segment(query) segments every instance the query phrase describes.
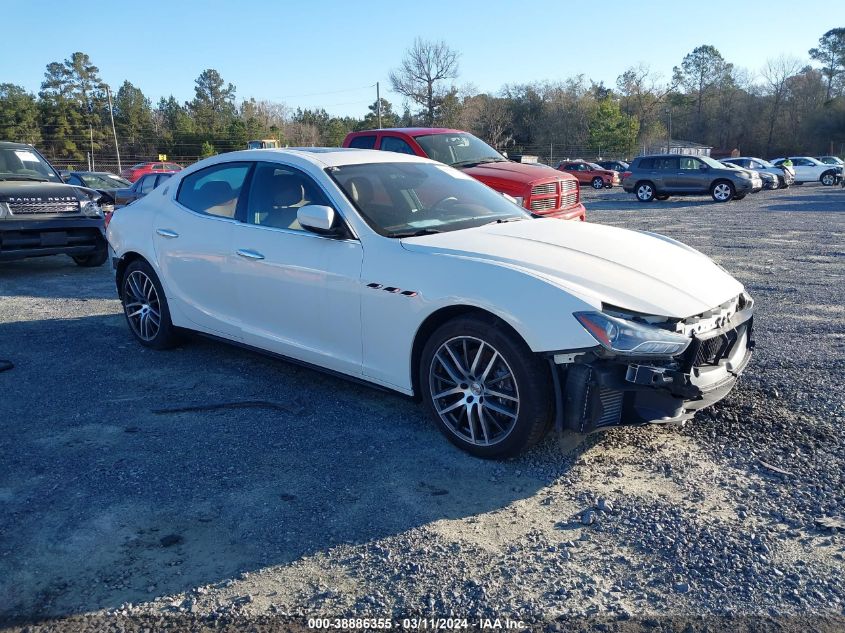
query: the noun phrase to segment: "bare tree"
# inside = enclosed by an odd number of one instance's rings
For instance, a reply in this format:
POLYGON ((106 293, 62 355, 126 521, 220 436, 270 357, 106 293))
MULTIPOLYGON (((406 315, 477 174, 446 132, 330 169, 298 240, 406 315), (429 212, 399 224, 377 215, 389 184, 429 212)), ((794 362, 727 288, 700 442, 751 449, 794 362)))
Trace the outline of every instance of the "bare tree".
POLYGON ((393 90, 407 97, 422 107, 426 124, 432 125, 436 118, 437 109, 446 91, 442 85, 445 80, 457 77, 458 71, 458 53, 450 48, 444 41, 432 42, 416 38, 412 47, 406 51, 400 67, 389 74, 393 90))
POLYGON ((771 106, 766 147, 766 152, 770 153, 775 126, 787 88, 788 80, 799 72, 802 66, 801 61, 794 57, 782 56, 775 59, 769 59, 761 72, 766 84, 771 102, 771 106))

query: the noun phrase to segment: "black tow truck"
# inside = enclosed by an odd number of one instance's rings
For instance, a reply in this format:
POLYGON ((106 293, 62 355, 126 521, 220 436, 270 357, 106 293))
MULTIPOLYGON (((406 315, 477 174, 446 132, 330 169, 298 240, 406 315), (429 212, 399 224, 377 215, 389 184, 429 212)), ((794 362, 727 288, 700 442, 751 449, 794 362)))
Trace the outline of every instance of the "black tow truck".
POLYGON ((104 196, 95 190, 66 184, 48 161, 31 145, 0 141, 0 261, 67 253, 81 267, 101 266, 108 259, 108 247, 105 237, 104 214, 100 204, 104 196))

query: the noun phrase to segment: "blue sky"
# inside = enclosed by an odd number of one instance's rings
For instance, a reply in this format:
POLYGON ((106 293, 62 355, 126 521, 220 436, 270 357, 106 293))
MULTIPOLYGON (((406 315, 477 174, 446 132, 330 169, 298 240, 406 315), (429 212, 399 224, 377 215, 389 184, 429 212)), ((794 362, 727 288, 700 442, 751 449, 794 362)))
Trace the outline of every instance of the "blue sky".
POLYGON ((770 58, 785 54, 808 60, 807 52, 826 30, 845 25, 845 14, 787 0, 750 3, 733 0, 662 1, 507 2, 503 0, 428 0, 411 3, 377 0, 346 2, 335 0, 287 2, 270 0, 138 2, 52 2, 41 0, 0 0, 3 22, 0 44, 0 82, 13 82, 37 93, 47 62, 63 60, 78 50, 88 53, 104 79, 115 89, 127 78, 153 100, 172 94, 182 101, 192 99, 194 80, 205 68, 214 68, 237 87, 237 97, 283 101, 292 107, 324 107, 332 114, 363 115, 375 98, 373 85, 380 80, 383 94, 400 110, 402 98, 389 92, 388 77, 415 36, 444 40, 461 54, 459 84, 470 83, 482 91, 497 91, 503 84, 562 79, 581 73, 610 87, 628 66, 644 61, 667 78, 686 53, 701 44, 714 44, 728 61, 755 72, 770 58))

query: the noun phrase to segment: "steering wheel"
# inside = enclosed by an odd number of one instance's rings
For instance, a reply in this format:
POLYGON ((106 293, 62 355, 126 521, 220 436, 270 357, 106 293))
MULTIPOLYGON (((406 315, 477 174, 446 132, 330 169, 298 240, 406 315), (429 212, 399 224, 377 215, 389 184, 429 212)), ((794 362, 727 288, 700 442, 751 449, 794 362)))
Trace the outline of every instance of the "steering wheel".
POLYGON ((454 196, 450 195, 440 199, 432 205, 431 205, 430 209, 434 209, 438 208, 442 204, 448 202, 451 204, 457 203, 458 199, 454 196))

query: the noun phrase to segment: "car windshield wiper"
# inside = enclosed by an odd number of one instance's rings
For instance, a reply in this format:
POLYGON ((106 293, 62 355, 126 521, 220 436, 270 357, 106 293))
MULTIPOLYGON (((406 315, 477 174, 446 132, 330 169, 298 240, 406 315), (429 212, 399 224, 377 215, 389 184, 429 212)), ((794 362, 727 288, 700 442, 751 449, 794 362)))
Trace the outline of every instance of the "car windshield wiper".
POLYGON ((0 176, 0 180, 19 181, 28 181, 45 182, 49 182, 49 179, 30 176, 20 175, 14 175, 10 176, 0 176))
POLYGON ((485 157, 480 159, 474 159, 465 161, 461 161, 454 163, 452 163, 451 167, 473 167, 484 163, 495 162, 508 162, 504 159, 499 157, 485 157))
POLYGON ((483 225, 498 224, 510 222, 525 220, 529 218, 518 216, 513 216, 515 217, 503 218, 499 218, 486 223, 483 225))
POLYGON ((424 228, 413 231, 392 233, 389 237, 396 238, 403 238, 420 236, 427 235, 437 234, 443 232, 436 229, 428 228, 424 228))

